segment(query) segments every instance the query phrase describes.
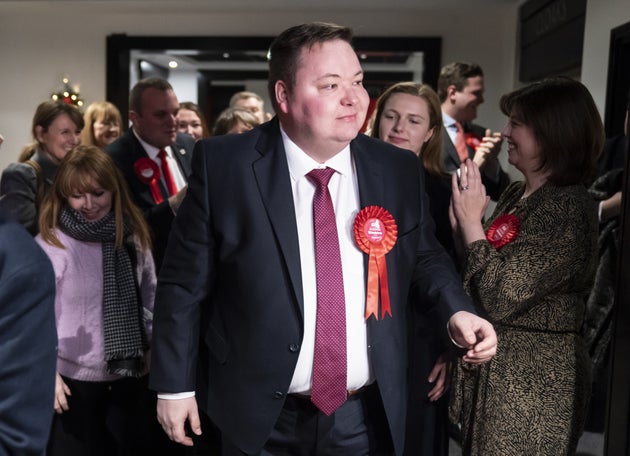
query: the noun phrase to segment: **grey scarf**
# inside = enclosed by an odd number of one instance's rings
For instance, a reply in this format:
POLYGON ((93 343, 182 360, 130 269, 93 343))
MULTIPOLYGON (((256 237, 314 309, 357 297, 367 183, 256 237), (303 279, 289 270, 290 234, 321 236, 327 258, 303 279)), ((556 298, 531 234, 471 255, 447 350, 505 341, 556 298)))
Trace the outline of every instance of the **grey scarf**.
POLYGON ((132 236, 125 230, 126 245, 115 249, 115 218, 112 212, 96 222, 86 221, 79 212, 65 205, 59 215, 59 227, 64 233, 77 240, 87 242, 101 242, 103 255, 103 319, 105 359, 109 373, 123 376, 138 377, 142 375, 143 363, 143 356, 148 346, 142 318, 142 308, 136 283, 133 256, 135 260, 135 248, 132 236))

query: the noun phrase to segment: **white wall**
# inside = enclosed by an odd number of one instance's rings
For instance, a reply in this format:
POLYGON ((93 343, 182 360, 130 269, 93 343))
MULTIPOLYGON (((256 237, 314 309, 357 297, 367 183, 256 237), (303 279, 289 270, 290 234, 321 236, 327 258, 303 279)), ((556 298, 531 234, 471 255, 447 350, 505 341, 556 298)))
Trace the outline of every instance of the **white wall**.
POLYGON ((492 2, 496 5, 487 11, 481 11, 477 8, 446 14, 423 10, 391 9, 370 10, 360 3, 346 2, 358 6, 329 8, 327 12, 313 10, 314 6, 270 11, 254 6, 241 11, 223 10, 197 2, 194 10, 184 8, 185 2, 105 1, 28 1, 0 1, 0 60, 2 67, 0 74, 0 131, 6 138, 0 152, 0 169, 15 160, 20 150, 30 139, 30 123, 36 106, 56 89, 64 75, 70 76, 71 83, 80 85, 81 96, 88 103, 105 98, 106 36, 113 33, 125 33, 129 35, 275 35, 289 26, 305 21, 324 20, 352 26, 357 36, 443 36, 442 63, 463 59, 478 61, 485 69, 487 85, 486 104, 481 108, 479 121, 494 128, 500 128, 504 119, 496 107, 499 95, 510 89, 514 80, 515 25, 517 20, 517 2, 492 2))
POLYGON ((593 96, 603 118, 605 111, 607 77, 609 58, 610 36, 611 30, 630 21, 630 2, 626 0, 588 0, 587 5, 587 12, 585 28, 585 38, 583 52, 583 62, 581 80, 589 89, 593 96))

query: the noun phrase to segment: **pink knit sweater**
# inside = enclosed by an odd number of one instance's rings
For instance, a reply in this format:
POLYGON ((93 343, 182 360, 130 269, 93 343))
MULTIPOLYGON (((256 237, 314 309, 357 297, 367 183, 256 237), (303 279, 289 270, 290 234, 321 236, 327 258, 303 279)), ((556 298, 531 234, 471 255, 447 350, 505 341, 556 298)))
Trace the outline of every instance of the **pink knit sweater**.
MULTIPOLYGON (((58 337, 58 354, 57 369, 60 374, 76 380, 87 381, 112 381, 121 377, 107 373, 104 353, 103 316, 102 312, 103 296, 102 244, 75 240, 57 229, 57 236, 66 249, 46 244, 38 234, 36 240, 50 258, 55 272, 56 284, 55 312, 58 337)), ((138 250, 137 276, 144 310, 144 321, 148 341, 151 341, 153 309, 156 284, 155 269, 151 252, 138 250)), ((148 355, 146 359, 148 373, 148 355)))

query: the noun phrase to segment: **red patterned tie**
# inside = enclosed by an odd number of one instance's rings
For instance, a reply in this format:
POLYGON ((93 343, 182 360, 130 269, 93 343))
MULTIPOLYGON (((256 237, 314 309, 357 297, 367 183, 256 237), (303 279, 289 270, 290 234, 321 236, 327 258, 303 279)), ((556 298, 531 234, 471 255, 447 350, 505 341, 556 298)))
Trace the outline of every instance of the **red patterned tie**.
POLYGON ((161 149, 158 154, 161 164, 162 175, 163 175, 168 190, 169 196, 174 196, 177 192, 177 187, 176 185, 168 163, 166 151, 161 149))
POLYGON ((462 125, 458 122, 455 123, 457 129, 456 138, 456 142, 455 146, 458 153, 459 158, 462 163, 469 158, 469 152, 466 144, 464 132, 462 125))
POLYGON ((313 367, 311 400, 325 415, 330 415, 347 400, 346 316, 343 278, 336 222, 332 201, 328 188, 328 182, 335 171, 330 168, 312 170, 306 177, 316 186, 313 202, 313 217, 315 240, 317 299, 316 336, 313 367))

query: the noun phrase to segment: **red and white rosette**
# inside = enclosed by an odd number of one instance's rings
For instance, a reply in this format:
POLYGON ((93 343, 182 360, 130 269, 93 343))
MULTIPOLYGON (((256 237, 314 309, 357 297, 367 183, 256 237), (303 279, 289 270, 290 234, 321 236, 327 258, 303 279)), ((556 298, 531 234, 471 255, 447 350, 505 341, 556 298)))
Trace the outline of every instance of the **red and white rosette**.
POLYGON ((379 293, 380 288, 381 314, 381 320, 387 314, 392 316, 388 285, 388 280, 385 256, 395 245, 397 238, 397 225, 391 214, 381 206, 366 206, 357 215, 354 222, 354 235, 357 245, 361 250, 369 255, 366 306, 365 316, 366 320, 373 314, 378 321, 379 293))
POLYGON ((158 165, 154 161, 147 157, 141 157, 134 164, 134 171, 139 180, 149 186, 153 199, 157 205, 163 202, 163 198, 159 186, 159 182, 161 175, 158 165))
POLYGON ((497 249, 502 247, 516 238, 518 234, 520 226, 520 221, 514 214, 505 214, 496 218, 487 230, 486 237, 490 244, 497 249))
POLYGON ((465 133, 464 138, 465 136, 465 141, 466 145, 470 147, 474 150, 476 150, 482 142, 482 138, 477 135, 473 133, 465 133))

